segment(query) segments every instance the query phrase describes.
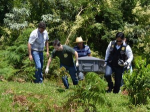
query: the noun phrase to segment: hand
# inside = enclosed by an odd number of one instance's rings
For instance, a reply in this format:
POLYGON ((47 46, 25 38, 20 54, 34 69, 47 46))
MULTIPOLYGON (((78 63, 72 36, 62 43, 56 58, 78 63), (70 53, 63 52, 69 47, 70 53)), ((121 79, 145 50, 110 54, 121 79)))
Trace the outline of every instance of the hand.
POLYGON ((128 67, 129 65, 128 61, 127 63, 126 61, 124 64, 125 67, 128 67))
POLYGON ((76 61, 76 67, 80 66, 79 65, 78 61, 76 61))
POLYGON ((46 52, 46 56, 49 57, 49 52, 46 52))
POLYGON ((120 66, 124 66, 124 61, 120 59, 118 61, 118 65, 120 66))
POLYGON ((46 67, 45 72, 45 74, 48 74, 49 70, 49 67, 46 67))
POLYGON ((32 55, 29 55, 29 60, 32 61, 33 60, 32 55))
POLYGON ((106 61, 103 66, 104 67, 106 67, 107 63, 106 61))

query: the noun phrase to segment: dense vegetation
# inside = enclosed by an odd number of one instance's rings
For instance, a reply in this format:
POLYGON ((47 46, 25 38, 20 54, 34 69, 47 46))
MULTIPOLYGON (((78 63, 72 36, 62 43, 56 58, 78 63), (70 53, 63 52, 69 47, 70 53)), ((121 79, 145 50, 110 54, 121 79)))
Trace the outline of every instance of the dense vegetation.
MULTIPOLYGON (((32 30, 36 28, 39 21, 45 21, 47 25, 47 30, 49 34, 50 42, 50 53, 52 50, 51 41, 55 38, 59 38, 62 44, 66 44, 73 47, 74 46, 73 42, 77 36, 82 36, 83 39, 86 40, 86 44, 89 45, 92 51, 92 55, 100 58, 104 58, 106 49, 109 42, 115 38, 116 32, 120 31, 124 32, 128 43, 132 48, 134 55, 134 60, 140 60, 139 62, 135 61, 133 63, 133 75, 131 76, 124 77, 126 81, 125 83, 125 87, 130 93, 128 94, 132 97, 132 96, 136 95, 136 99, 131 99, 131 102, 136 105, 140 103, 146 104, 146 101, 143 102, 139 99, 147 99, 147 97, 141 97, 140 90, 140 88, 145 88, 142 90, 143 92, 147 91, 146 95, 149 95, 150 88, 149 69, 150 57, 149 59, 150 47, 150 0, 25 0, 0 0, 0 12, 1 16, 0 21, 0 78, 1 81, 12 81, 31 82, 33 81, 34 67, 34 63, 29 61, 28 57, 27 44, 29 36, 32 30), (130 91, 135 85, 140 79, 139 87, 139 91, 134 90, 130 91), (134 101, 138 99, 138 102, 134 101)), ((59 76, 63 73, 63 70, 59 69, 59 63, 57 58, 50 67, 50 73, 44 77, 51 80, 55 78, 55 79, 59 80, 59 76)), ((47 59, 45 55, 44 69, 46 64, 47 59)))

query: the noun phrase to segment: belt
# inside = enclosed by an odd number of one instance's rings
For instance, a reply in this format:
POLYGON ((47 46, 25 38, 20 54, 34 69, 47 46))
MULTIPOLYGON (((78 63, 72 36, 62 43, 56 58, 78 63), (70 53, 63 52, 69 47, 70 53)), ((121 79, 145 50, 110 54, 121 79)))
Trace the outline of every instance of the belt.
POLYGON ((32 51, 42 52, 44 51, 33 50, 32 48, 32 51))

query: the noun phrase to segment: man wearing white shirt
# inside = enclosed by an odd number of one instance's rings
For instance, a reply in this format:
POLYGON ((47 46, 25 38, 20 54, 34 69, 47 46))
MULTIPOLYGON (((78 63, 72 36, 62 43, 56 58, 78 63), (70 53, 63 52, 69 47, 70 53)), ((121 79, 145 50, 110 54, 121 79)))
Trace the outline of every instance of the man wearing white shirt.
POLYGON ((118 32, 116 35, 116 40, 111 42, 110 43, 107 48, 105 57, 106 65, 105 76, 106 80, 108 83, 108 88, 107 92, 111 92, 113 89, 113 93, 118 93, 120 89, 121 82, 123 73, 124 72, 124 68, 128 68, 128 67, 131 63, 133 59, 133 54, 131 49, 129 45, 128 46, 124 40, 125 38, 124 39, 124 34, 122 32, 118 32), (113 72, 115 75, 115 83, 113 87, 113 84, 111 76, 113 72))
POLYGON ((35 72, 35 78, 34 82, 37 83, 42 83, 43 81, 43 73, 42 75, 43 63, 44 60, 43 55, 44 47, 46 46, 47 51, 48 52, 46 53, 48 58, 49 54, 49 47, 48 40, 49 40, 47 31, 45 30, 46 28, 46 24, 44 22, 40 22, 38 25, 38 28, 32 31, 30 35, 28 43, 28 47, 29 57, 30 61, 34 60, 35 64, 36 71, 35 72))

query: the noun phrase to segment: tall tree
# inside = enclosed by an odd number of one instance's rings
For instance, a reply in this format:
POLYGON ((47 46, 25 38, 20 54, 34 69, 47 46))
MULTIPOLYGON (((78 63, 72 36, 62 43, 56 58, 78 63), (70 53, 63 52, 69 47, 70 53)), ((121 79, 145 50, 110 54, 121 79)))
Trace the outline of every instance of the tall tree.
POLYGON ((0 24, 3 24, 5 22, 3 20, 5 16, 5 14, 9 12, 13 7, 13 1, 11 0, 0 0, 0 24))

